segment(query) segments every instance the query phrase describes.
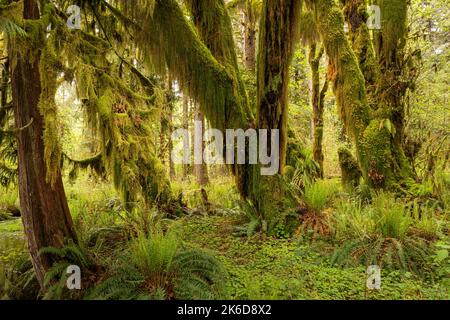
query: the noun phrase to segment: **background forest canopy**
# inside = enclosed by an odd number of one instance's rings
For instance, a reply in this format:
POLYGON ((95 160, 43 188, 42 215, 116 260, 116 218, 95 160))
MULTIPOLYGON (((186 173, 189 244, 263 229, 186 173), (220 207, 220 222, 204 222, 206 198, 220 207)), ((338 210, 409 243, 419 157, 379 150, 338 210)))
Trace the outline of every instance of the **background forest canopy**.
MULTIPOLYGON (((450 3, 441 0, 0 0, 0 297, 89 298, 155 298, 172 299, 333 297, 315 284, 322 275, 340 278, 343 284, 358 280, 361 266, 376 264, 387 270, 386 278, 404 283, 401 296, 421 285, 420 297, 448 298, 450 177, 449 168, 449 105, 450 3), (275 147, 281 163, 276 175, 261 175, 261 165, 238 161, 225 165, 209 165, 192 158, 189 164, 175 164, 171 153, 179 146, 191 151, 209 127, 224 132, 223 151, 233 147, 236 160, 240 150, 224 135, 227 129, 279 131, 279 144, 269 144, 269 156, 275 147), (81 292, 67 292, 65 267, 79 264, 85 276, 81 292), (280 264, 268 271, 263 251, 299 268, 288 271, 280 264), (312 274, 299 282, 286 290, 282 274, 312 274), (257 274, 267 286, 256 287, 248 282, 257 274), (186 139, 173 139, 172 132, 184 128, 186 139), (237 254, 241 250, 249 254, 247 261, 237 254), (272 246, 280 245, 280 250, 272 253, 272 246)), ((359 299, 366 293, 343 288, 334 290, 359 299)), ((373 298, 395 298, 399 291, 391 288, 373 298)), ((200 143, 206 154, 213 138, 200 143)))

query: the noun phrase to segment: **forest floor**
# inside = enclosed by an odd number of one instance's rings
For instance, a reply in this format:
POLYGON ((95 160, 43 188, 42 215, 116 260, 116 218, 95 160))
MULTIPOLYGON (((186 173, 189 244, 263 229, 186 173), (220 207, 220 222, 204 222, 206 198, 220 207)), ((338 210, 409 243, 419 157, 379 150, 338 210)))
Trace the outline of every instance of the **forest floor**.
MULTIPOLYGON (((164 224, 177 234, 184 247, 205 250, 218 258, 222 263, 227 274, 226 299, 414 299, 450 299, 450 288, 447 281, 434 281, 425 274, 391 269, 382 269, 382 283, 380 291, 367 291, 366 286, 367 277, 366 266, 362 264, 350 267, 342 267, 331 264, 331 256, 340 243, 331 239, 319 238, 297 233, 290 237, 281 237, 269 236, 259 233, 249 236, 243 234, 242 229, 248 221, 244 213, 236 207, 236 197, 231 180, 213 184, 208 190, 211 202, 222 204, 208 214, 201 210, 201 206, 191 214, 172 220, 164 220, 164 224)), ((91 188, 82 188, 78 185, 69 186, 66 191, 74 220, 81 238, 97 228, 121 225, 124 220, 121 214, 120 205, 115 206, 119 201, 110 186, 102 184, 91 188)), ((20 219, 0 222, 0 289, 2 281, 2 269, 10 267, 13 261, 25 251, 23 232, 20 219)), ((188 192, 191 208, 195 208, 201 201, 197 191, 188 192)), ((120 250, 126 250, 127 244, 123 243, 120 250)), ((185 190, 191 187, 184 185, 185 190)), ((115 259, 114 255, 108 259, 115 259)))
POLYGON ((366 285, 367 276, 365 267, 343 268, 330 266, 329 257, 333 250, 333 246, 323 241, 316 241, 312 242, 299 239, 279 239, 257 235, 250 238, 244 237, 237 237, 234 233, 234 227, 241 225, 243 217, 238 214, 227 214, 222 216, 192 217, 182 219, 176 222, 187 246, 209 250, 221 259, 226 268, 230 278, 229 286, 230 298, 235 299, 448 299, 450 295, 450 288, 437 284, 432 284, 409 272, 392 271, 382 270, 382 289, 378 291, 366 291, 366 285))

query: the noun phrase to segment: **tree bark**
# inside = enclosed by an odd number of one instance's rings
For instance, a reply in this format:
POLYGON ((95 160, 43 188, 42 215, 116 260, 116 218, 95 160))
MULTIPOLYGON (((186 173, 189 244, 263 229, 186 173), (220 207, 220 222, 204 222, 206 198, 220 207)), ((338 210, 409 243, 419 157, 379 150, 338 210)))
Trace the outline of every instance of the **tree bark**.
MULTIPOLYGON (((182 127, 187 131, 189 131, 189 118, 190 120, 189 111, 189 98, 186 93, 183 93, 182 104, 183 102, 183 108, 182 112, 183 116, 182 123, 182 127)), ((183 176, 186 177, 191 173, 191 168, 189 164, 183 164, 183 176)), ((190 144, 189 136, 188 135, 188 139, 183 139, 183 148, 184 152, 191 149, 190 144)))
POLYGON ((246 10, 244 12, 244 28, 245 32, 244 37, 244 59, 245 59, 244 63, 247 70, 254 72, 256 67, 256 26, 255 19, 252 15, 253 8, 251 8, 251 4, 247 4, 246 10))
MULTIPOLYGON (((202 163, 198 163, 194 164, 194 174, 196 177, 197 183, 201 186, 205 186, 209 181, 207 164, 203 160, 202 163)), ((201 128, 200 132, 196 132, 197 135, 201 135, 194 137, 195 140, 196 138, 201 145, 202 158, 203 157, 203 153, 205 149, 205 143, 203 137, 204 137, 205 119, 204 114, 200 111, 198 107, 196 107, 194 117, 194 121, 197 123, 201 123, 201 128)), ((195 131, 195 125, 194 128, 195 131)))
MULTIPOLYGON (((38 108, 39 99, 41 94, 41 86, 39 68, 39 57, 30 56, 30 53, 18 48, 10 47, 9 52, 11 58, 16 62, 12 68, 12 93, 14 108, 15 123, 18 128, 26 128, 18 131, 17 137, 18 145, 19 180, 19 190, 23 224, 33 264, 39 284, 43 286, 45 274, 53 264, 53 257, 39 254, 40 249, 47 247, 62 247, 68 239, 76 241, 76 237, 64 189, 60 170, 58 170, 56 178, 53 184, 46 181, 46 164, 44 158, 43 119, 38 108)), ((39 19, 40 15, 37 3, 33 0, 24 0, 23 19, 39 19)))

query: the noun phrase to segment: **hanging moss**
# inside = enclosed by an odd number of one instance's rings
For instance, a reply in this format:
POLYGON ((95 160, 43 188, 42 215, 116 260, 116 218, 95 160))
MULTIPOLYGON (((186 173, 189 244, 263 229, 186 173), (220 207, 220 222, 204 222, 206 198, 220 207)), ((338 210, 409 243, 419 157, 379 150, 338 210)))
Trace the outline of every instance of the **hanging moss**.
POLYGON ((286 164, 288 141, 288 128, 287 124, 288 112, 288 100, 289 68, 292 58, 295 45, 299 37, 299 26, 301 14, 301 1, 296 0, 280 1, 267 1, 263 1, 262 16, 260 26, 257 71, 257 128, 271 130, 275 129, 279 130, 280 139, 278 146, 269 146, 268 151, 275 147, 279 148, 279 169, 278 174, 271 176, 260 176, 260 172, 254 172, 252 181, 253 187, 251 198, 255 207, 267 229, 270 233, 283 218, 281 213, 291 210, 295 207, 294 202, 287 192, 287 185, 282 175, 286 164))
POLYGON ((395 142, 396 136, 390 125, 391 113, 390 109, 379 105, 373 114, 370 108, 366 92, 365 81, 357 59, 344 31, 344 18, 341 10, 334 0, 319 0, 316 4, 319 30, 330 61, 329 77, 333 83, 333 88, 342 120, 347 133, 352 137, 356 150, 358 162, 364 178, 370 186, 381 188, 394 188, 398 181, 406 178, 405 173, 409 171, 401 153, 401 149, 395 142))
POLYGON ((64 19, 58 17, 53 6, 49 4, 44 8, 44 14, 40 20, 26 22, 26 29, 28 33, 28 41, 32 38, 36 46, 28 46, 31 54, 41 54, 41 73, 42 91, 39 106, 44 119, 44 130, 45 153, 49 178, 60 168, 61 158, 61 151, 59 139, 57 109, 54 99, 60 81, 67 79, 76 79, 78 97, 82 100, 88 122, 100 137, 102 152, 93 158, 80 161, 69 160, 73 167, 72 176, 80 169, 91 168, 99 174, 107 170, 113 177, 115 187, 122 192, 124 201, 128 206, 141 200, 151 204, 157 203, 163 205, 160 201, 170 202, 173 198, 165 169, 160 165, 152 139, 154 132, 149 124, 154 113, 152 103, 160 103, 156 96, 147 96, 146 92, 153 94, 156 90, 130 88, 129 84, 118 77, 112 67, 109 53, 113 51, 108 42, 96 36, 80 30, 68 30, 64 19), (49 31, 45 31, 50 22, 53 28, 49 31), (61 79, 57 79, 61 75, 65 76, 61 79))
POLYGON ((98 153, 98 154, 88 158, 80 160, 71 159, 67 154, 63 154, 63 162, 66 163, 72 167, 69 173, 69 177, 72 181, 76 179, 80 170, 85 170, 89 169, 94 172, 97 177, 102 178, 106 178, 106 169, 104 166, 104 161, 102 158, 102 153, 98 153))
POLYGON ((41 52, 39 69, 40 69, 42 91, 40 97, 38 107, 43 119, 43 123, 44 131, 43 135, 44 145, 44 156, 47 168, 46 175, 49 182, 54 183, 59 174, 61 160, 62 146, 59 138, 61 134, 57 108, 55 100, 56 93, 58 86, 58 74, 63 70, 56 54, 56 51, 53 45, 54 38, 50 38, 41 52))
MULTIPOLYGON (((138 43, 154 66, 159 66, 161 72, 165 71, 165 65, 171 74, 189 94, 192 98, 199 102, 201 110, 214 128, 225 129, 225 124, 233 124, 237 127, 246 128, 247 118, 244 110, 245 106, 241 93, 239 81, 231 71, 225 66, 220 64, 201 40, 193 24, 188 21, 177 3, 172 0, 167 1, 156 1, 154 12, 152 16, 147 16, 140 11, 133 10, 129 13, 137 21, 142 23, 136 33, 138 43)), ((229 54, 224 53, 223 58, 230 58, 229 54)))
POLYGON ((375 96, 376 87, 380 76, 380 71, 373 44, 371 34, 366 22, 369 17, 367 10, 367 0, 343 0, 344 8, 344 15, 349 26, 349 37, 354 51, 358 59, 359 65, 365 79, 369 102, 372 109, 376 110, 378 106, 375 96))

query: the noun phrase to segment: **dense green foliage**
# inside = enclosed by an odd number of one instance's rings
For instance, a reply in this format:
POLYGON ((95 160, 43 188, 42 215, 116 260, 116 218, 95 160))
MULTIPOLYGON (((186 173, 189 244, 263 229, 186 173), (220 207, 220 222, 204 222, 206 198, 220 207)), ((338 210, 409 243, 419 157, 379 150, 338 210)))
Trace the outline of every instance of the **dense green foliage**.
MULTIPOLYGON (((82 15, 79 30, 67 25, 69 0, 0 0, 0 211, 0 299, 122 299, 176 300, 205 299, 450 299, 450 188, 448 120, 450 116, 448 97, 450 7, 446 0, 283 0, 116 0, 78 1, 82 15), (268 146, 279 150, 280 168, 273 176, 261 175, 261 164, 251 165, 247 151, 245 164, 175 164, 171 152, 181 146, 192 151, 197 147, 194 125, 195 120, 203 120, 205 129, 279 129, 280 144, 268 146), (75 231, 49 246, 33 243, 33 239, 50 239, 47 213, 30 210, 44 192, 28 173, 35 171, 50 186, 60 185, 60 194, 51 195, 46 201, 60 201, 66 209, 56 227, 75 231), (14 90, 27 67, 35 72, 37 94, 14 90), (367 266, 380 265, 382 272, 382 290, 366 289, 367 266), (82 290, 67 290, 68 266, 78 265, 82 273, 82 290), (367 24, 369 3, 381 7, 381 30, 371 30, 367 24), (22 113, 35 106, 34 118, 18 129, 22 113), (189 139, 177 140, 170 134, 181 127, 188 130, 189 139), (52 257, 42 273, 36 272, 40 257, 52 257), (24 142, 20 137, 32 127, 39 133, 24 142), (25 19, 27 6, 39 11, 34 20, 25 19), (44 166, 24 161, 24 153, 44 166), (21 95, 34 101, 23 103, 21 95)), ((210 146, 218 142, 209 137, 202 144, 210 146)), ((225 138, 222 151, 231 145, 225 138)))

